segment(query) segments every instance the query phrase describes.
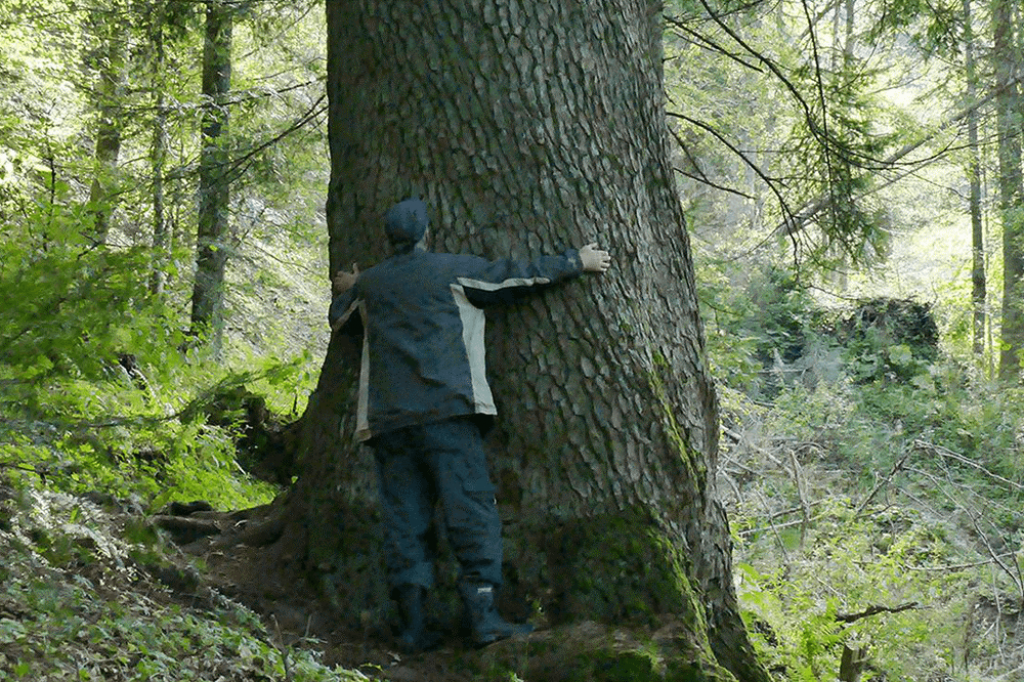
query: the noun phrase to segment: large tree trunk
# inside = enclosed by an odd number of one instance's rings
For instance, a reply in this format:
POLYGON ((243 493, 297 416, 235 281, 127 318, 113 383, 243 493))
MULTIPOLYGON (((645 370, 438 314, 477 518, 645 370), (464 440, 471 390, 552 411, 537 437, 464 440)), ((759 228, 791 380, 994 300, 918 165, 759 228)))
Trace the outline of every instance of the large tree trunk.
MULTIPOLYGON (((328 0, 331 181, 327 208, 332 272, 355 261, 365 268, 384 257, 382 218, 390 204, 417 193, 430 205, 434 249, 494 256, 531 257, 596 240, 614 252, 615 269, 601 278, 586 278, 489 315, 489 371, 500 414, 488 442, 504 527, 507 607, 539 602, 552 625, 584 619, 651 622, 672 613, 684 627, 695 665, 711 677, 723 675, 715 660, 745 682, 767 680, 743 630, 732 581, 728 527, 714 487, 718 432, 716 397, 705 360, 689 243, 668 159, 662 91, 660 2, 605 0, 584 8, 574 1, 482 0, 473 3, 409 0, 386 3, 328 0)), ((342 613, 353 619, 366 612, 378 614, 387 606, 379 568, 372 461, 353 441, 356 354, 352 345, 336 334, 308 409, 301 475, 289 499, 288 526, 279 549, 315 573, 342 613)))
POLYGON ((191 322, 193 331, 209 334, 213 347, 219 351, 223 331, 224 299, 224 276, 228 256, 229 210, 228 144, 227 139, 229 116, 227 98, 231 84, 232 5, 224 0, 207 0, 205 26, 202 86, 205 106, 202 133, 202 147, 199 172, 199 198, 196 275, 193 289, 191 322))
POLYGON ((1020 55, 1015 40, 1015 25, 1012 0, 994 0, 992 5, 993 47, 996 87, 1000 89, 996 100, 997 114, 999 170, 999 205, 1003 231, 1003 259, 1002 348, 1000 358, 1000 375, 1004 380, 1019 380, 1022 356, 1024 352, 1024 256, 1024 189, 1022 185, 1021 108, 1024 103, 1019 84, 1014 81, 1022 67, 1020 55))

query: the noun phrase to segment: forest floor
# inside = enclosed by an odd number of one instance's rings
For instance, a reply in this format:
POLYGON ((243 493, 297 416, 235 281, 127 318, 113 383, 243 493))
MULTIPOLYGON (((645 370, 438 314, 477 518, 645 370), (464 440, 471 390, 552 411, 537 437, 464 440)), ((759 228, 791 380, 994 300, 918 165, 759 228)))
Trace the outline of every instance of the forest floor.
MULTIPOLYGON (((474 676, 461 673, 453 662, 453 653, 467 651, 467 645, 458 636, 448 636, 437 651, 410 656, 400 652, 382 624, 369 622, 361 629, 348 628, 336 618, 329 606, 312 588, 306 579, 289 568, 273 545, 254 546, 244 543, 233 529, 239 527, 239 514, 235 512, 199 512, 200 519, 214 522, 221 530, 220 534, 201 538, 183 546, 182 551, 204 566, 203 579, 207 587, 238 601, 257 612, 281 640, 291 644, 306 643, 321 652, 323 665, 358 671, 371 678, 411 682, 473 681, 474 676)), ((266 521, 258 513, 247 517, 243 525, 253 525, 266 521)))
MULTIPOLYGON (((252 529, 266 527, 272 505, 241 511, 214 511, 203 505, 166 504, 160 513, 146 513, 139 504, 102 494, 70 495, 35 470, 0 461, 0 676, 0 680, 136 680, 180 682, 391 680, 410 682, 583 679, 568 667, 603 644, 636 651, 674 627, 669 621, 644 634, 586 622, 477 650, 453 632, 436 652, 408 657, 397 650, 385 625, 368 615, 362 628, 342 624, 308 582, 289 568, 280 548, 252 529)), ((1018 506, 982 483, 977 462, 919 439, 894 465, 887 456, 865 465, 830 455, 829 432, 787 444, 792 458, 767 457, 776 446, 729 428, 739 442, 726 448, 722 463, 735 538, 735 578, 767 665, 790 679, 825 679, 845 649, 870 642, 870 679, 1010 682, 1024 671, 1024 582, 1017 569, 1015 536, 1002 543, 985 515, 1004 515, 1020 534, 1018 506), (926 502, 933 487, 945 495, 945 507, 926 502), (868 475, 869 484, 855 493, 849 482, 868 475)), ((985 469, 982 476, 989 484, 1010 485, 985 469)))
POLYGON ((241 512, 198 511, 185 517, 193 528, 206 528, 204 536, 190 540, 182 522, 175 532, 181 545, 168 541, 166 515, 147 516, 109 499, 87 499, 36 487, 13 487, 0 479, 0 594, 0 680, 120 682, 130 680, 228 682, 248 680, 284 682, 359 680, 392 680, 398 682, 468 682, 472 680, 517 680, 517 670, 531 680, 570 679, 576 656, 612 642, 621 647, 637 645, 626 632, 587 622, 475 649, 459 634, 448 635, 436 651, 410 656, 400 653, 383 625, 368 621, 362 630, 343 626, 303 578, 287 571, 272 544, 259 547, 238 542, 246 525, 260 523, 267 507, 241 512))

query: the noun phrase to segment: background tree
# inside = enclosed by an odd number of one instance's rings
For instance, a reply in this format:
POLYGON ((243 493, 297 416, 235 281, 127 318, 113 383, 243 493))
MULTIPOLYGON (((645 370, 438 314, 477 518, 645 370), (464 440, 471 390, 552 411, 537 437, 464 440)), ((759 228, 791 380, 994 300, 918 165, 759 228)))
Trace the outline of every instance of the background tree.
POLYGON ((125 122, 122 112, 126 102, 126 92, 128 61, 128 32, 123 30, 129 19, 125 8, 118 2, 90 9, 87 24, 94 46, 87 57, 87 63, 96 74, 96 84, 92 89, 96 115, 94 169, 89 198, 90 211, 93 217, 95 238, 101 243, 107 240, 111 211, 119 197, 120 190, 118 162, 121 147, 122 133, 125 122))
POLYGON ((152 223, 153 263, 150 281, 150 291, 157 296, 163 295, 167 277, 166 269, 173 246, 173 236, 167 216, 164 185, 168 152, 168 114, 166 102, 166 80, 167 60, 165 40, 165 25, 168 19, 165 0, 155 0, 144 15, 150 52, 148 61, 153 94, 151 98, 154 108, 150 157, 152 178, 152 223))
POLYGON ((191 319, 193 331, 209 335, 215 352, 219 352, 222 342, 224 319, 224 278, 228 254, 230 185, 229 162, 230 157, 228 128, 230 117, 227 98, 231 88, 231 49, 234 18, 232 4, 223 0, 207 0, 206 7, 202 84, 204 103, 201 156, 199 170, 199 197, 196 268, 193 290, 191 319))
POLYGON ((1002 340, 999 369, 1000 376, 1005 379, 1019 379, 1022 353, 1024 351, 1024 308, 1022 302, 1024 271, 1024 178, 1022 172, 1021 114, 1023 102, 1019 80, 1022 67, 1020 48, 1017 38, 1020 29, 1014 3, 1003 0, 993 0, 991 7, 993 38, 992 60, 996 93, 996 122, 999 166, 998 171, 999 212, 1002 226, 1003 262, 1002 340))
MULTIPOLYGON (((607 0, 584 11, 573 2, 542 3, 492 0, 473 8, 434 2, 328 2, 328 81, 332 174, 328 202, 332 270, 356 261, 365 267, 386 256, 379 233, 383 212, 403 196, 420 193, 429 203, 436 249, 525 258, 597 239, 616 255, 616 270, 602 281, 582 281, 492 316, 489 342, 495 393, 503 415, 490 439, 493 471, 506 517, 506 573, 513 602, 539 601, 554 624, 592 618, 608 622, 677 614, 694 664, 710 674, 717 660, 742 680, 767 680, 747 640, 732 584, 728 526, 714 487, 718 429, 715 392, 706 365, 688 239, 667 156, 663 101, 660 4, 607 0)), ((290 499, 282 553, 297 558, 337 592, 337 605, 350 619, 383 606, 377 559, 370 465, 352 442, 353 361, 340 336, 333 340, 306 415, 307 437, 300 478, 290 499)))
MULTIPOLYGON (((985 345, 987 291, 984 235, 982 207, 981 166, 981 150, 979 140, 979 113, 973 109, 966 119, 968 131, 968 155, 967 172, 969 184, 968 208, 971 219, 972 249, 972 293, 973 311, 972 348, 976 356, 982 357, 985 345)), ((967 103, 973 103, 977 98, 977 85, 978 77, 975 56, 974 23, 971 0, 963 0, 965 91, 967 103)))

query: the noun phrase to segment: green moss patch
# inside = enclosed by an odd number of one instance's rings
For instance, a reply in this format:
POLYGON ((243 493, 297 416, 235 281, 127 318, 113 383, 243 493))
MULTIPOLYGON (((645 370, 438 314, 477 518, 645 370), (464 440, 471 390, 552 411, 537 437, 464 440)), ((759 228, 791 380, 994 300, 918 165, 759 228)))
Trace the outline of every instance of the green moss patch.
POLYGON ((706 625, 694 590, 687 575, 687 561, 680 548, 649 514, 641 510, 630 510, 615 514, 608 514, 567 522, 555 533, 547 548, 548 565, 554 596, 551 611, 555 623, 589 618, 607 623, 636 622, 651 624, 657 614, 676 614, 683 618, 694 632, 706 637, 706 625))
POLYGON ((663 618, 660 626, 654 630, 637 626, 617 627, 586 621, 533 634, 529 639, 499 643, 481 652, 477 667, 480 680, 522 679, 538 682, 736 682, 732 675, 716 664, 700 643, 700 637, 696 637, 679 620, 663 618))

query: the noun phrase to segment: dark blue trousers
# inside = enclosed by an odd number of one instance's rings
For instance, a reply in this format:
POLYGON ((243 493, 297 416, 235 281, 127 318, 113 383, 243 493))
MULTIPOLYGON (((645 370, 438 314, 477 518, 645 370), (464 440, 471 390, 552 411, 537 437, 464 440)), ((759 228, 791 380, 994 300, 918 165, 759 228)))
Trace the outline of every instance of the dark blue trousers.
POLYGON ((471 418, 458 418, 409 427, 378 435, 370 443, 375 452, 384 532, 384 556, 389 586, 417 585, 430 589, 434 583, 433 554, 428 541, 435 504, 440 501, 449 542, 460 564, 460 581, 488 583, 500 587, 502 555, 501 525, 495 502, 495 489, 489 477, 481 432, 471 418))

